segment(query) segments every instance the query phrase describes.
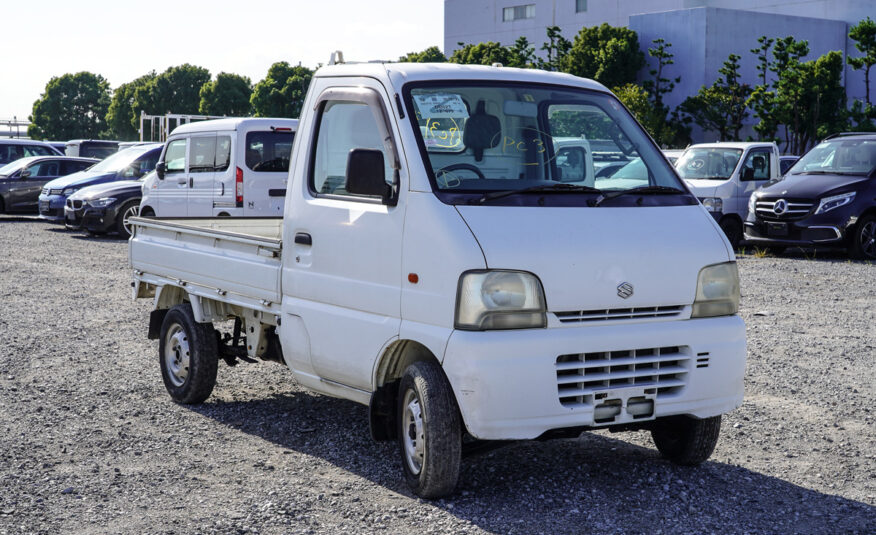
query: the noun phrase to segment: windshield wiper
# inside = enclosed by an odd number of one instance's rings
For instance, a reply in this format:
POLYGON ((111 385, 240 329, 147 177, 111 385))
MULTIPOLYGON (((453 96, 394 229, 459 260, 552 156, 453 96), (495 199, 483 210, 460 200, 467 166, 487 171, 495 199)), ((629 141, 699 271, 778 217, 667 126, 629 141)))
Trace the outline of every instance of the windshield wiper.
POLYGON ((565 183, 558 183, 554 184, 544 184, 516 190, 507 190, 485 193, 481 198, 477 200, 477 203, 482 204, 487 201, 493 200, 516 194, 547 192, 573 192, 600 193, 601 190, 589 186, 565 183))
POLYGON ((598 206, 607 200, 629 194, 682 194, 687 193, 680 189, 668 186, 654 185, 650 185, 648 186, 642 186, 625 190, 614 191, 602 195, 595 200, 593 206, 598 206))
POLYGON ((858 172, 846 171, 833 171, 813 170, 811 171, 805 171, 794 173, 789 173, 795 175, 805 174, 814 175, 832 175, 855 176, 863 176, 867 174, 863 171, 858 172))

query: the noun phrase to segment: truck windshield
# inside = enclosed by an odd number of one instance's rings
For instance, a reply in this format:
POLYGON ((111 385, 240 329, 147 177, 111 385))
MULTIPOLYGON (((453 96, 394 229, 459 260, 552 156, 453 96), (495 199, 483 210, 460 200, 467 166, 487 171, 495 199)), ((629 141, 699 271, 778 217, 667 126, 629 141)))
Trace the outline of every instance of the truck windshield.
POLYGON ((603 192, 629 190, 646 186, 663 186, 687 193, 668 163, 632 117, 612 95, 583 89, 535 84, 481 81, 449 81, 409 84, 405 89, 405 97, 434 190, 439 193, 485 194, 494 199, 520 194, 579 193, 596 196, 603 192), (622 169, 623 173, 616 177, 612 175, 622 169))
POLYGON ((742 149, 724 148, 690 148, 678 159, 675 165, 678 174, 684 179, 704 179, 725 180, 730 178, 742 154, 742 149))
POLYGON ((803 156, 789 171, 788 175, 805 174, 869 175, 876 169, 876 140, 848 139, 836 139, 823 142, 815 147, 803 156))

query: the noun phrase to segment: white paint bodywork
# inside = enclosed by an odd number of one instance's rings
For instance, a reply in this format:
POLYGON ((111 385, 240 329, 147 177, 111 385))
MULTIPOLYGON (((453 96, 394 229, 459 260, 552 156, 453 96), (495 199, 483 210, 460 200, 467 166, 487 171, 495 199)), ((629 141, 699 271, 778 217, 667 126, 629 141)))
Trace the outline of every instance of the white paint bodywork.
MULTIPOLYGON (((313 78, 293 148, 284 218, 260 222, 214 219, 197 222, 136 219, 130 250, 136 296, 147 296, 154 287, 156 307, 173 305, 169 288, 180 288, 199 304, 200 320, 211 321, 213 311, 234 310, 276 326, 285 358, 297 381, 313 390, 366 403, 381 384, 381 362, 401 341, 416 343, 441 363, 456 395, 468 432, 482 439, 527 439, 556 428, 594 425, 593 406, 568 407, 559 403, 556 364, 558 355, 677 346, 688 354, 685 386, 656 400, 655 417, 684 413, 706 418, 723 413, 742 403, 745 350, 744 324, 738 316, 690 320, 699 271, 705 266, 735 260, 716 224, 702 207, 571 208, 447 205, 434 195, 408 118, 400 119, 396 95, 408 80, 471 79, 532 81, 606 91, 601 85, 564 74, 528 70, 446 65, 364 64, 325 67, 313 78), (400 162, 397 206, 312 196, 305 181, 314 125, 314 103, 323 90, 340 87, 370 87, 381 96, 400 162), (541 280, 548 308, 548 328, 481 332, 454 330, 457 285, 463 272, 488 268, 530 271, 541 280), (561 323, 555 312, 679 305, 679 313, 671 318, 615 319, 589 323, 561 323), (618 296, 618 285, 628 281, 636 290, 627 301, 618 296), (709 367, 694 367, 695 355, 709 353, 709 367), (309 233, 312 245, 294 243, 295 235, 309 233)), ((623 391, 624 400, 635 394, 635 388, 623 391)))

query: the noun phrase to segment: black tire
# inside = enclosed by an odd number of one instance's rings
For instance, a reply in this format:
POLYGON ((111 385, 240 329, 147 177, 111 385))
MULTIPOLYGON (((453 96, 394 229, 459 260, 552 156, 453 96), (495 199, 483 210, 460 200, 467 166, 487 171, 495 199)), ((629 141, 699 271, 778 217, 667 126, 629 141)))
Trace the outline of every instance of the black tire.
POLYGON ((125 223, 128 216, 134 216, 139 215, 139 207, 140 199, 134 199, 123 204, 117 212, 116 225, 116 231, 119 236, 124 237, 130 237, 131 234, 125 223), (128 213, 132 210, 136 210, 136 213, 130 214, 128 213))
POLYGON ((739 244, 743 238, 743 231, 742 226, 738 220, 734 217, 724 217, 719 223, 719 225, 725 234, 732 247, 734 250, 738 248, 739 244))
POLYGON ((675 464, 691 466, 700 464, 709 458, 714 450, 720 435, 721 415, 713 417, 701 419, 685 416, 670 417, 656 421, 651 431, 652 438, 657 448, 663 456, 675 464))
POLYGON ((5 205, 2 197, 0 197, 0 213, 4 213, 5 211, 5 205))
POLYGON ((849 251, 850 255, 857 259, 872 260, 876 260, 876 216, 870 215, 859 220, 853 233, 849 251))
POLYGON ((406 481, 414 493, 424 498, 437 498, 452 493, 458 481, 461 463, 462 435, 461 416, 451 387, 439 365, 431 360, 412 363, 405 371, 400 382, 397 404, 398 424, 398 443, 406 481))
POLYGON ((140 213, 141 218, 142 217, 155 217, 155 213, 153 209, 151 207, 147 206, 143 207, 140 213))
POLYGON ((173 306, 166 315, 161 327, 159 341, 159 363, 164 383, 168 392, 173 400, 182 404, 194 404, 202 402, 208 398, 215 386, 218 366, 218 355, 215 331, 212 324, 195 323, 190 303, 173 306))

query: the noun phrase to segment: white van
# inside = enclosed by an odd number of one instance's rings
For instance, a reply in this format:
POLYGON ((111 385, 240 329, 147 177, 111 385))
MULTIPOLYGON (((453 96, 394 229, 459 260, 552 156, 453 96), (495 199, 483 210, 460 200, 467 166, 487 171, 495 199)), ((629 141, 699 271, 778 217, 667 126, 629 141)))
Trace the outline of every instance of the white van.
POLYGON ((205 121, 183 125, 175 129, 168 138, 159 161, 156 175, 144 182, 141 214, 145 216, 166 217, 212 217, 217 216, 282 217, 290 156, 298 120, 275 118, 230 118, 205 121))

